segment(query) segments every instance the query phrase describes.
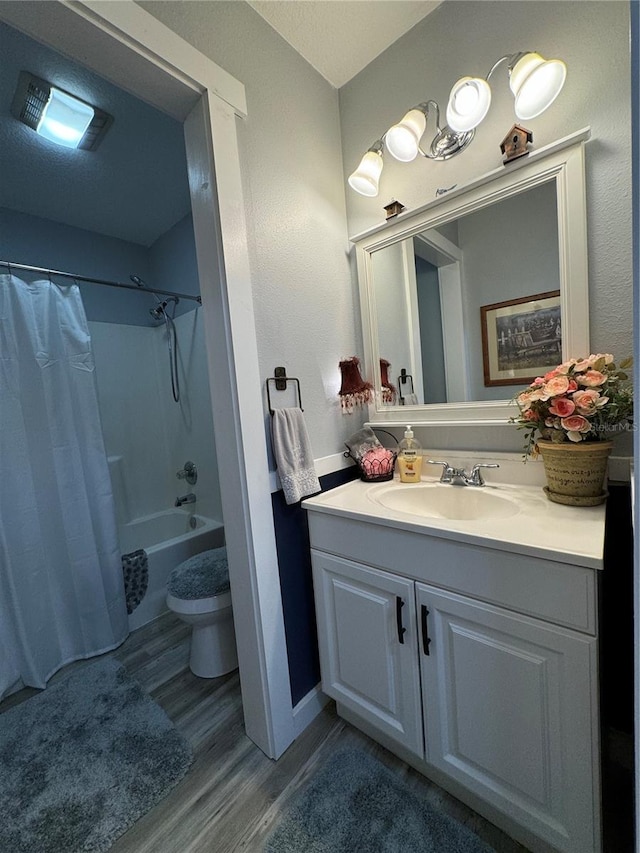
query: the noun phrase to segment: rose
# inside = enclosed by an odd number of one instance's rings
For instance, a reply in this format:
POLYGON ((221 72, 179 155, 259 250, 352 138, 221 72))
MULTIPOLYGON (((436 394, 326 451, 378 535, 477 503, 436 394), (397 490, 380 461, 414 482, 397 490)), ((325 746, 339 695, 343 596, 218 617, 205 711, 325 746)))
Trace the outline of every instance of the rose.
POLYGON ((585 374, 578 375, 577 380, 579 384, 587 386, 591 388, 603 385, 607 379, 607 375, 592 369, 588 369, 585 374))
POLYGON ((576 405, 573 401, 566 397, 560 397, 553 400, 553 402, 549 409, 550 413, 561 418, 566 418, 574 413, 576 405))
POLYGON ((588 416, 594 414, 598 409, 604 407, 609 400, 608 397, 601 396, 598 391, 592 389, 576 391, 573 395, 573 401, 579 414, 588 416))
POLYGON ((565 375, 557 375, 546 381, 543 387, 543 395, 540 399, 547 400, 551 397, 559 396, 565 394, 569 388, 569 378, 565 375))
POLYGON ((580 415, 572 415, 572 416, 561 419, 561 426, 567 433, 568 439, 573 442, 579 442, 583 440, 583 434, 588 433, 591 429, 591 425, 587 419, 580 415))

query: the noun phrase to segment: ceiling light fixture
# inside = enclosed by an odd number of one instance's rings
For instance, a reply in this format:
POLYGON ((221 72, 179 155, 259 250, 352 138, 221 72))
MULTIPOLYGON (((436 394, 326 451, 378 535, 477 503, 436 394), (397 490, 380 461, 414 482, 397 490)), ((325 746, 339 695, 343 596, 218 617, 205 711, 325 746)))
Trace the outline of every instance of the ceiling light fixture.
POLYGON ((362 159, 358 167, 348 179, 349 184, 357 193, 374 198, 378 193, 379 181, 383 166, 384 148, 396 159, 402 162, 411 162, 419 154, 428 159, 442 161, 447 160, 464 150, 474 138, 476 128, 486 116, 491 103, 491 90, 488 81, 501 63, 508 62, 509 85, 514 98, 515 113, 519 119, 528 120, 537 117, 551 105, 563 87, 566 77, 566 64, 560 60, 546 60, 536 52, 522 52, 501 57, 493 66, 485 78, 462 77, 453 85, 446 110, 447 126, 440 128, 440 108, 434 100, 422 102, 407 112, 404 117, 371 146, 362 159), (420 145, 431 114, 435 115, 435 134, 425 151, 420 145))
POLYGON ((66 147, 87 150, 95 150, 113 121, 110 115, 46 81, 22 70, 11 108, 12 115, 45 138, 66 147))

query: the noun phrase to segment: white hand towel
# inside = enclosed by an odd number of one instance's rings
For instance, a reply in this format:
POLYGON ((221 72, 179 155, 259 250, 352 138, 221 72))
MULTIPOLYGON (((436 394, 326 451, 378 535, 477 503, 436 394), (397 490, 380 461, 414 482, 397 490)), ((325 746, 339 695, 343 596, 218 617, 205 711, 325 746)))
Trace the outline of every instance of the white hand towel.
POLYGON ((274 410, 272 417, 272 443, 279 477, 287 504, 295 503, 305 497, 320 491, 321 487, 315 470, 313 457, 304 419, 302 409, 298 408, 283 408, 274 410))

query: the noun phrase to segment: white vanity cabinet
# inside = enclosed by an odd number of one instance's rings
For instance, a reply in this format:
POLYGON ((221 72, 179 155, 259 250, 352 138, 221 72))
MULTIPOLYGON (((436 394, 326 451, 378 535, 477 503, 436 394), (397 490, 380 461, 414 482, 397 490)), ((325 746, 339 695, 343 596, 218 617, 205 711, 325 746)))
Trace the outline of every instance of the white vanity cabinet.
POLYGON ((601 850, 597 668, 596 571, 591 568, 477 545, 362 519, 314 510, 312 498, 308 509, 323 691, 336 700, 337 712, 537 853, 597 853, 601 850))

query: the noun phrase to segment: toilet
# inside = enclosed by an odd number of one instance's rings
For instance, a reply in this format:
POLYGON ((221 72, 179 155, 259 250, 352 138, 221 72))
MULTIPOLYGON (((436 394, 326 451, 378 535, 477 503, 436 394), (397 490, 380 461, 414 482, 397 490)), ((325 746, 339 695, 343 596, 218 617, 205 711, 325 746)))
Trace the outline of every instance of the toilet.
POLYGON ((221 547, 199 553, 176 566, 172 571, 167 584, 167 607, 192 628, 190 658, 190 669, 197 676, 204 678, 214 678, 238 668, 226 548, 221 547))

